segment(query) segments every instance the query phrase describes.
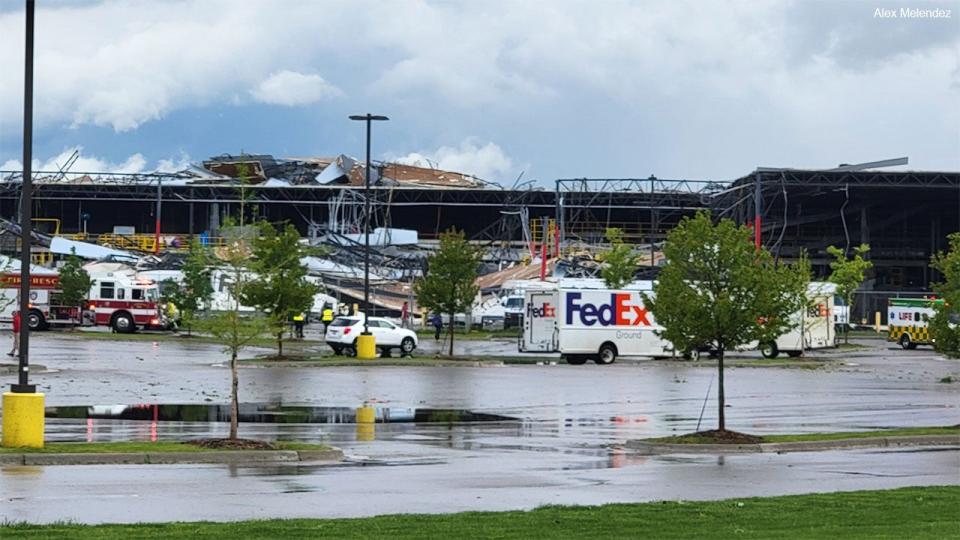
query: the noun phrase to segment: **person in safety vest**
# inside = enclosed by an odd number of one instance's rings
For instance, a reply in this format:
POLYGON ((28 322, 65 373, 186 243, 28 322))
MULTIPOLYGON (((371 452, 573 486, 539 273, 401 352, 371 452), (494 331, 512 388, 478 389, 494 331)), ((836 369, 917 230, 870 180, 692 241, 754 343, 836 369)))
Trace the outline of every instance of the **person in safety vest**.
POLYGON ((301 312, 293 316, 295 331, 295 337, 302 339, 304 337, 305 313, 301 312))
POLYGON ((329 304, 324 304, 322 312, 321 320, 323 324, 323 333, 325 334, 327 328, 334 318, 334 312, 332 308, 329 304))

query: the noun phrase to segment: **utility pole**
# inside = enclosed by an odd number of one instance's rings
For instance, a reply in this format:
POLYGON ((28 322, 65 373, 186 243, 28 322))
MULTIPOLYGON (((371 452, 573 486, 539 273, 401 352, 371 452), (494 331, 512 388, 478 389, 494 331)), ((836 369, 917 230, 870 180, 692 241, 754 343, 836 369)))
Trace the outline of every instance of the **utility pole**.
POLYGON ((364 260, 364 330, 357 342, 357 357, 361 359, 372 359, 376 357, 375 339, 369 331, 369 317, 372 311, 369 299, 369 268, 370 246, 369 242, 370 226, 370 179, 371 161, 370 157, 371 151, 371 126, 373 121, 387 121, 389 117, 367 113, 366 115, 350 115, 350 119, 356 121, 364 121, 366 125, 366 156, 364 198, 364 235, 365 239, 364 260))
POLYGON ((29 383, 29 337, 30 279, 32 220, 32 135, 33 99, 34 16, 35 0, 25 0, 25 48, 23 149, 23 176, 20 205, 21 251, 20 293, 19 298, 19 347, 17 351, 19 357, 18 383, 11 385, 11 391, 2 395, 2 446, 42 448, 44 444, 44 394, 36 392, 36 386, 29 383))
POLYGON ((156 211, 155 232, 155 239, 154 254, 158 254, 160 246, 161 225, 162 195, 162 176, 158 175, 156 176, 157 182, 156 211))

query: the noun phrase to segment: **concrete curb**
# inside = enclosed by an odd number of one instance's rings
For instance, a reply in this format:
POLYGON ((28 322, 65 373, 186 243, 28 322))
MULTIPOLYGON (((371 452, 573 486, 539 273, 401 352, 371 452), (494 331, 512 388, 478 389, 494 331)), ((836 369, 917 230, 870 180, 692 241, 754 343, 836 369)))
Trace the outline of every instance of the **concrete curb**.
POLYGON ((44 453, 0 454, 0 465, 32 465, 36 466, 59 465, 143 464, 252 464, 294 462, 340 462, 345 457, 340 449, 332 448, 328 450, 303 450, 299 451, 289 450, 270 451, 242 450, 195 452, 166 452, 148 453, 144 452, 126 453, 44 453))
POLYGON ((731 454, 808 452, 864 448, 879 448, 909 446, 960 445, 960 434, 956 435, 929 435, 853 438, 817 441, 747 444, 674 444, 651 442, 640 440, 627 441, 626 447, 647 454, 731 454))

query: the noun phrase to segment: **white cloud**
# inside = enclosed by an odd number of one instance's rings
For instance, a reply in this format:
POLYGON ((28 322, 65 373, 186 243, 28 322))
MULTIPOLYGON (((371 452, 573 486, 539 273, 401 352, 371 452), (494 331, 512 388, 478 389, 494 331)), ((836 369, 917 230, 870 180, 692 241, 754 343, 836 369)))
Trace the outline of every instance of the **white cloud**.
MULTIPOLYGON (((68 163, 75 152, 79 152, 79 156, 68 169, 67 177, 81 173, 123 173, 132 174, 154 172, 175 172, 185 169, 190 163, 189 156, 182 152, 178 157, 159 160, 154 167, 150 167, 147 159, 142 153, 134 153, 121 162, 115 162, 102 158, 83 154, 83 146, 68 147, 58 154, 45 160, 33 159, 32 164, 33 172, 57 172, 68 163)), ((9 159, 0 166, 0 170, 11 171, 22 171, 22 164, 21 160, 9 159)))
POLYGON ((322 100, 340 96, 342 91, 325 81, 321 76, 314 74, 305 74, 294 71, 283 70, 275 72, 259 83, 255 89, 251 90, 251 95, 258 101, 269 104, 288 106, 296 106, 312 104, 322 100))
POLYGON ((515 169, 514 163, 497 144, 490 142, 483 144, 475 138, 470 137, 464 140, 456 147, 443 146, 432 152, 415 152, 393 159, 398 163, 438 169, 469 174, 485 180, 497 181, 509 179, 515 169))

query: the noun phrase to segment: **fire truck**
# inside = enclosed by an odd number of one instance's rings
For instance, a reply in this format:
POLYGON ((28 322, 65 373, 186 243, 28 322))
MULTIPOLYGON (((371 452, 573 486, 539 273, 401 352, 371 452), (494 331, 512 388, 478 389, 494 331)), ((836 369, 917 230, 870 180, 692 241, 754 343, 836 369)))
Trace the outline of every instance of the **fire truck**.
POLYGON ((90 312, 94 324, 108 326, 118 333, 130 333, 140 329, 168 329, 170 324, 160 307, 160 293, 158 284, 154 280, 138 276, 135 270, 121 263, 97 262, 83 266, 92 279, 91 287, 86 308, 90 312))
MULTIPOLYGON (((55 326, 68 327, 87 325, 109 326, 116 332, 127 333, 142 329, 166 329, 170 327, 170 322, 161 311, 159 303, 159 287, 153 280, 139 277, 135 271, 124 265, 115 263, 93 263, 85 266, 92 280, 87 302, 82 306, 65 306, 60 303, 59 276, 56 271, 44 269, 31 275, 29 316, 26 322, 31 330, 45 330, 55 326)), ((9 321, 18 307, 20 276, 17 272, 0 274, 0 320, 9 321)))
MULTIPOLYGON (((27 320, 27 324, 31 330, 44 330, 54 326, 75 326, 82 323, 81 306, 64 306, 60 301, 59 277, 55 271, 46 270, 36 273, 31 269, 30 284, 29 313, 27 320)), ((0 320, 7 321, 12 320, 14 312, 20 309, 18 300, 21 277, 18 273, 5 273, 0 275, 0 320)))

